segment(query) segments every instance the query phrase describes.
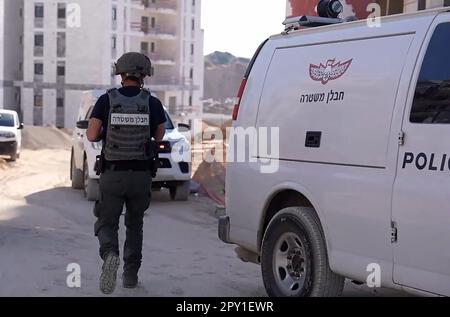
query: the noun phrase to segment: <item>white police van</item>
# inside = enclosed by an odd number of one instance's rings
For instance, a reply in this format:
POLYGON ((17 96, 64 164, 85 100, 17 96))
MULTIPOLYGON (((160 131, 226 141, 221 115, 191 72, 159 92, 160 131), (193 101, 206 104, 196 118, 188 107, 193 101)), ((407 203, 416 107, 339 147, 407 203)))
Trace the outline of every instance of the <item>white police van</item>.
MULTIPOLYGON (((256 151, 255 157, 278 163, 278 171, 272 174, 260 173, 263 162, 228 163, 226 184, 226 215, 219 219, 219 236, 225 242, 239 245, 237 252, 241 259, 261 264, 264 283, 269 296, 333 296, 341 294, 345 277, 357 281, 423 295, 450 295, 450 8, 444 8, 382 18, 380 27, 369 27, 366 21, 349 22, 301 17, 287 21, 286 32, 272 37, 261 46, 250 65, 239 94, 240 100, 234 111, 234 128, 279 127, 279 154, 265 157, 256 151), (300 28, 301 24, 321 27, 300 28)), ((232 134, 230 147, 236 151, 236 134, 232 134)), ((254 146, 255 139, 250 138, 246 150, 254 146)))
MULTIPOLYGON (((159 146, 161 168, 159 168, 156 176, 153 180, 152 185, 153 190, 159 190, 162 188, 169 188, 171 200, 184 201, 188 200, 190 193, 190 182, 192 173, 190 144, 188 140, 179 130, 189 129, 189 126, 181 124, 176 128, 166 110, 167 123, 166 121, 166 132, 163 139, 159 146), (175 161, 171 151, 177 151, 177 156, 175 161)), ((106 92, 102 90, 84 91, 82 98, 77 119, 77 127, 73 130, 70 170, 70 176, 73 189, 83 189, 85 197, 90 201, 94 201, 98 198, 99 190, 99 178, 94 169, 96 158, 101 153, 102 147, 102 142, 91 142, 85 137, 86 128, 94 106, 100 96, 106 92)))

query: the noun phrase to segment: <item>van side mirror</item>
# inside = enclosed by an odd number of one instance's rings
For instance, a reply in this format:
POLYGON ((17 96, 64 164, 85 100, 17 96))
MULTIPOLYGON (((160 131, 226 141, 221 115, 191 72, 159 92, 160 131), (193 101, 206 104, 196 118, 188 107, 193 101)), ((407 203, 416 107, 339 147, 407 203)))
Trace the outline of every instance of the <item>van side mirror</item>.
POLYGON ((182 132, 190 131, 191 129, 190 125, 182 123, 179 123, 178 125, 178 129, 182 132))
POLYGON ((24 129, 24 124, 22 123, 20 123, 18 129, 20 130, 24 129))
POLYGON ((88 129, 89 121, 87 120, 81 120, 76 123, 76 127, 79 129, 86 130, 88 129))

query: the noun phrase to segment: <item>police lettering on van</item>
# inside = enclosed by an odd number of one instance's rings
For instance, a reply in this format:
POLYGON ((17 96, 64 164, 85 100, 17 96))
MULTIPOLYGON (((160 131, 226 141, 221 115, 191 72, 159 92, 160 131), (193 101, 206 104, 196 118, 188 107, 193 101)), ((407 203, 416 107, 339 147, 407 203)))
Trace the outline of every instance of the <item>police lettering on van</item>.
POLYGON ((450 171, 450 156, 447 154, 437 155, 439 154, 432 153, 428 155, 422 152, 417 154, 410 152, 406 152, 403 160, 402 169, 406 169, 409 166, 413 166, 418 170, 441 171, 439 172, 446 171, 450 171))

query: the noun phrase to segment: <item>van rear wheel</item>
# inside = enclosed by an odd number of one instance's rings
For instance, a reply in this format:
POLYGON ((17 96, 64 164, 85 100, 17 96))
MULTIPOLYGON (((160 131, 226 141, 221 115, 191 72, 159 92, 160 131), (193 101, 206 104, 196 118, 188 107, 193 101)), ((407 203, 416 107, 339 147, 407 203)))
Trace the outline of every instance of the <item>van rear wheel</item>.
POLYGON ((264 236, 262 248, 261 265, 264 284, 268 295, 272 297, 329 297, 341 295, 345 279, 332 272, 329 266, 326 245, 321 226, 313 208, 291 207, 279 212, 270 223, 264 236))

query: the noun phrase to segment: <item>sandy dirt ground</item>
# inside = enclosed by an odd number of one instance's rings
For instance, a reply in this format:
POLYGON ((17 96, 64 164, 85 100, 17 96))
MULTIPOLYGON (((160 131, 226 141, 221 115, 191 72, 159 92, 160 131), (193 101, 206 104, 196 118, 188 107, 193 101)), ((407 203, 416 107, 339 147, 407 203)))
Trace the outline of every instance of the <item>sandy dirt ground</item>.
MULTIPOLYGON (((70 189, 69 172, 70 151, 66 149, 48 149, 39 151, 25 150, 19 160, 14 163, 2 162, 0 172, 0 296, 101 296, 98 286, 101 262, 98 256, 98 243, 93 234, 94 217, 92 213, 93 204, 85 201, 81 192, 70 189), (81 288, 69 289, 65 281, 69 273, 65 271, 70 263, 78 263, 81 268, 81 288)), ((183 296, 254 297, 265 296, 259 266, 242 262, 236 258, 233 246, 223 244, 217 237, 217 220, 214 216, 215 205, 209 198, 192 196, 189 203, 169 202, 168 192, 155 193, 150 212, 145 219, 144 265, 141 271, 139 288, 135 290, 123 290, 119 282, 114 296, 183 296)), ((372 291, 364 287, 347 283, 344 296, 398 295, 389 291, 372 291)), ((123 244, 124 232, 122 219, 121 240, 123 244)))

